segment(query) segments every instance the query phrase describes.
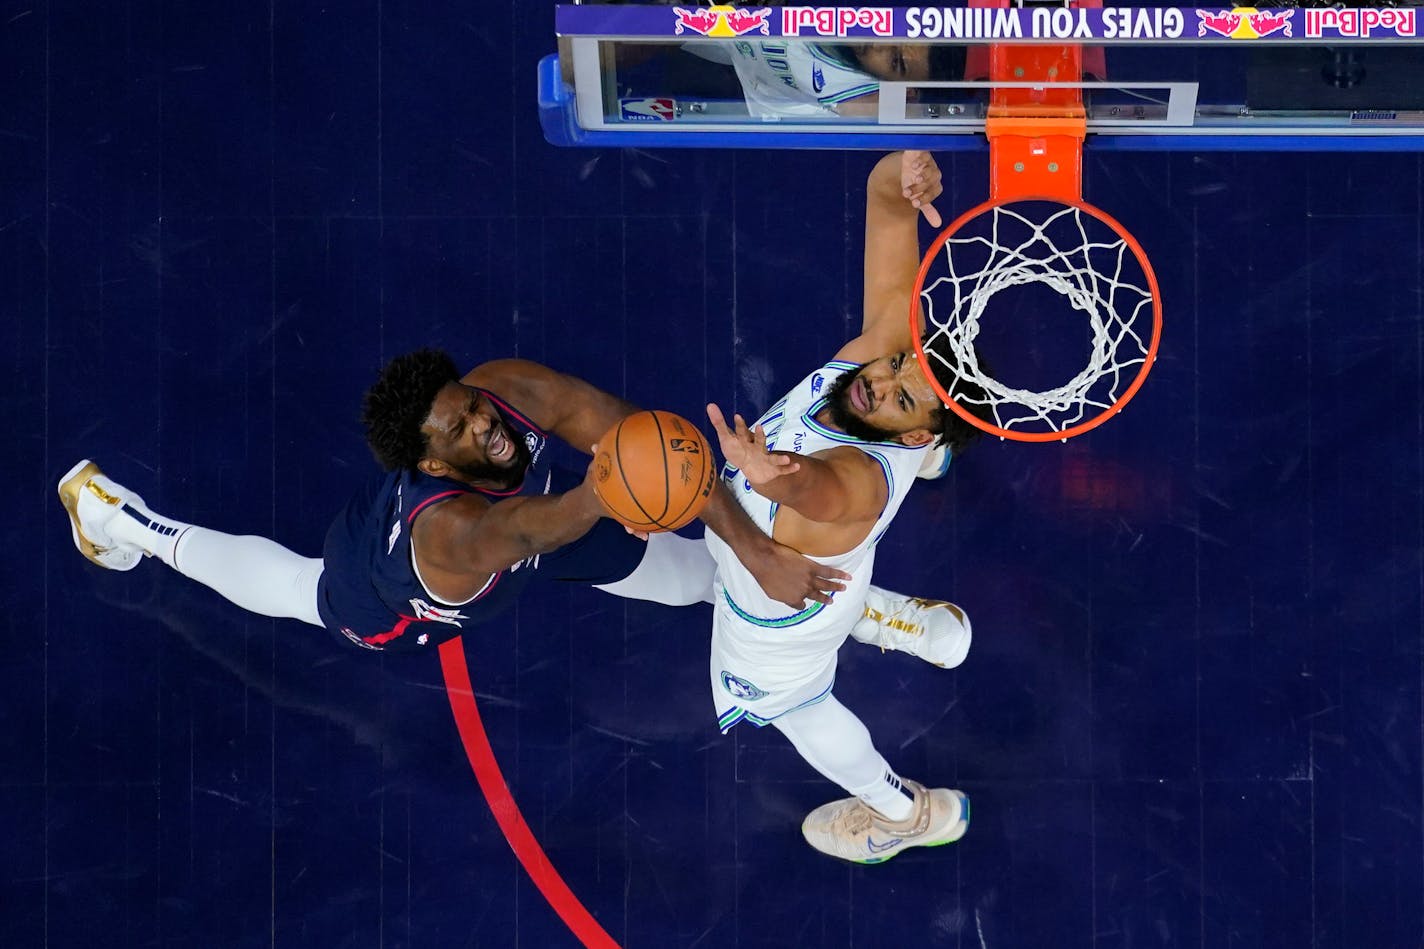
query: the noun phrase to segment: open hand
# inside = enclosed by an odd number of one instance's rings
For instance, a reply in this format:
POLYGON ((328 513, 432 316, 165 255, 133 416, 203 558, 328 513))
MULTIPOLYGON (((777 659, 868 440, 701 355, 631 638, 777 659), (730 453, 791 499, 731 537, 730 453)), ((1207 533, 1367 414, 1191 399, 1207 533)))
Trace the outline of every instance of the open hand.
POLYGON ((790 547, 771 541, 762 556, 755 558, 755 566, 748 565, 749 570, 768 597, 800 610, 804 609, 807 600, 830 605, 834 594, 845 589, 845 581, 850 579, 851 575, 841 570, 818 563, 805 557, 790 547))
POLYGON ((752 429, 748 428, 742 416, 734 415, 735 428, 729 427, 717 404, 708 404, 707 413, 717 435, 723 455, 728 463, 737 468, 750 484, 757 486, 799 470, 799 465, 791 455, 774 453, 767 449, 764 429, 759 425, 752 429))

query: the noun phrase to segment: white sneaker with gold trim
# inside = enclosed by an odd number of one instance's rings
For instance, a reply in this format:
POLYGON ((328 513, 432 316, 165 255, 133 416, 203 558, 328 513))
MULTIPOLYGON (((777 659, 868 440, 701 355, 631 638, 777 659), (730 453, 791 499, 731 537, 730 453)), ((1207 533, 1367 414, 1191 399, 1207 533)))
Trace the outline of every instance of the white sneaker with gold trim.
POLYGON ((104 528, 127 502, 144 503, 139 496, 104 476, 96 464, 86 459, 80 461, 63 476, 58 485, 58 494, 71 520, 72 536, 77 549, 90 561, 107 569, 125 571, 136 568, 145 552, 133 544, 119 543, 111 538, 104 528))
POLYGON ((845 860, 865 864, 880 863, 911 847, 922 846, 938 846, 959 840, 967 832, 970 818, 969 798, 962 791, 942 788, 927 789, 916 782, 905 780, 903 784, 915 794, 911 815, 903 821, 890 821, 855 796, 828 803, 812 811, 803 822, 802 834, 810 845, 825 854, 845 860))
POLYGON ((941 668, 952 668, 962 663, 966 657, 972 640, 971 624, 963 610, 950 602, 910 597, 870 585, 867 591, 863 616, 852 629, 851 636, 861 642, 911 654, 941 668))

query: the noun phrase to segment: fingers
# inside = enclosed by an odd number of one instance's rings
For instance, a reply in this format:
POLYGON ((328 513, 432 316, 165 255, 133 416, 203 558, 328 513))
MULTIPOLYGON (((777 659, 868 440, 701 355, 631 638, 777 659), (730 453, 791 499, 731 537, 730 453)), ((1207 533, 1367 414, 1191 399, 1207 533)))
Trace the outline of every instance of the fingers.
POLYGON ((709 403, 706 407, 707 416, 716 431, 720 434, 724 431, 730 432, 723 414, 718 406, 713 403, 709 403))
POLYGON ((943 192, 941 172, 929 153, 920 151, 906 151, 902 159, 902 193, 912 206, 923 214, 932 227, 942 227, 942 219, 937 211, 930 203, 943 192))
POLYGON ((908 151, 903 154, 901 173, 901 185, 907 198, 921 194, 930 189, 940 188, 940 170, 926 151, 908 151))
POLYGON ((814 585, 805 594, 805 599, 827 605, 833 603, 833 597, 846 589, 846 583, 840 581, 851 579, 850 574, 833 568, 825 567, 824 571, 828 576, 818 577, 813 580, 814 585))
POLYGON ((821 581, 819 585, 823 587, 829 587, 826 589, 813 589, 807 593, 806 598, 815 602, 829 605, 833 603, 833 599, 836 593, 842 592, 846 587, 842 584, 834 584, 821 581))

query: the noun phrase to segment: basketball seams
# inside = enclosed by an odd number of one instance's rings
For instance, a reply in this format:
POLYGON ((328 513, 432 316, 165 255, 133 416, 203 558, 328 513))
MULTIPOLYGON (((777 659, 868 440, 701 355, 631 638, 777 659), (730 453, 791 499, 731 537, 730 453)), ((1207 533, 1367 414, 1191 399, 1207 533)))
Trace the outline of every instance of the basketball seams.
POLYGON ((629 479, 624 467, 621 454, 621 440, 624 425, 632 415, 620 422, 615 432, 613 451, 613 460, 628 499, 644 516, 646 526, 653 527, 658 526, 657 519, 651 516, 638 497, 629 479))
POLYGON ((661 463, 660 467, 663 492, 663 501, 662 516, 654 519, 654 523, 665 529, 666 518, 671 501, 671 490, 668 466, 668 452, 667 435, 663 427, 662 411, 655 410, 650 414, 657 433, 657 443, 659 447, 661 463))
POLYGON ((705 506, 715 485, 717 466, 706 437, 692 422, 673 412, 649 409, 619 421, 600 440, 600 473, 595 488, 603 505, 612 517, 634 530, 653 531, 676 530, 696 517, 705 506), (652 513, 658 506, 657 494, 662 494, 660 513, 652 513), (674 515, 673 504, 683 502, 674 515), (701 455, 700 460, 688 456, 701 455))
MULTIPOLYGON (((698 451, 702 457, 703 465, 696 482, 698 486, 692 494, 687 503, 677 516, 668 519, 668 523, 678 523, 682 521, 688 510, 694 507, 704 495, 704 490, 711 479, 709 451, 698 451)), ((702 441, 704 447, 708 447, 705 438, 699 430, 693 429, 702 441)), ((706 493, 710 496, 710 490, 706 493)))

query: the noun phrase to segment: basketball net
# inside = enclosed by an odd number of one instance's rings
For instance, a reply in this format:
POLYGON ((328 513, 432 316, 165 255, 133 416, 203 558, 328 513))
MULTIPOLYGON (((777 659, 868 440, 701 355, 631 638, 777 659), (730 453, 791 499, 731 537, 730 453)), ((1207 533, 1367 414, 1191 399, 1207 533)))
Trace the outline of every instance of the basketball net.
MULTIPOLYGON (((988 70, 992 88, 986 131, 990 146, 990 200, 955 219, 932 243, 921 264, 910 314, 912 338, 919 339, 922 313, 926 335, 915 351, 939 397, 958 415, 986 432, 1021 441, 1062 440, 1089 431, 1117 413, 1138 391, 1155 359, 1161 332, 1161 302, 1155 275, 1137 240, 1111 216, 1081 200, 1081 165, 1087 118, 1080 87, 1050 84, 1082 81, 1082 49, 1075 45, 997 45, 989 47, 988 70), (1085 367, 1066 382, 1043 392, 1007 386, 984 370, 974 345, 991 299, 1003 289, 1039 282, 1060 294, 1089 328, 1089 351, 1085 367)), ((1007 6, 1010 0, 971 0, 972 5, 1007 6)))

